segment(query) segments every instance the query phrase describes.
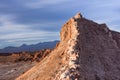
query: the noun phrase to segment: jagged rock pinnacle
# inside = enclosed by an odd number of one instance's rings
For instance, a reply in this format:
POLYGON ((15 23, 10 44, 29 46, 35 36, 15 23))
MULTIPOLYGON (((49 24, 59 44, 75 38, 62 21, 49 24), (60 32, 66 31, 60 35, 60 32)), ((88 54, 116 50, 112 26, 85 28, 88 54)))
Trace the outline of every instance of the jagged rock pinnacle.
POLYGON ((82 13, 77 13, 75 16, 70 19, 73 23, 73 26, 74 24, 76 28, 77 26, 77 22, 79 21, 76 21, 83 18, 81 14, 82 13))
POLYGON ((76 19, 81 19, 82 17, 81 13, 77 13, 74 17, 76 19))

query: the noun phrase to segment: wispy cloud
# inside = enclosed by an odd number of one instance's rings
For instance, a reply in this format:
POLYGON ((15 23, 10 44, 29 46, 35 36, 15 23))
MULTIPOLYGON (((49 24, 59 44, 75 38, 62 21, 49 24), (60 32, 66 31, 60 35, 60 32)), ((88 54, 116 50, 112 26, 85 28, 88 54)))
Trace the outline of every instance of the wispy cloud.
POLYGON ((22 45, 24 43, 31 44, 40 42, 45 41, 54 40, 54 38, 57 39, 59 39, 59 32, 56 32, 52 31, 54 32, 47 31, 43 30, 45 31, 39 30, 40 31, 33 29, 32 28, 33 25, 35 26, 34 23, 31 27, 30 25, 19 24, 14 22, 14 19, 15 21, 17 17, 10 15, 0 15, 0 25, 1 23, 0 30, 0 38, 1 48, 6 46, 6 44, 9 45, 10 45, 10 44, 15 46, 20 45, 22 45))
POLYGON ((22 45, 24 43, 30 44, 34 43, 38 43, 39 42, 53 40, 53 38, 59 39, 59 37, 58 32, 33 32, 31 33, 27 32, 25 33, 16 33, 18 34, 15 33, 11 34, 7 34, 3 36, 0 37, 0 40, 2 40, 8 43, 13 43, 19 45, 17 44, 22 45))
POLYGON ((33 33, 29 32, 25 32, 27 33, 17 33, 7 34, 2 36, 1 34, 0 37, 1 35, 0 39, 1 43, 0 41, 1 45, 1 48, 5 47, 6 45, 10 45, 19 46, 23 44, 33 44, 41 42, 48 41, 58 40, 59 38, 59 32, 31 32, 33 33))
POLYGON ((119 17, 120 11, 120 1, 118 0, 87 0, 89 1, 81 0, 75 0, 77 1, 71 0, 1 0, 0 3, 0 44, 0 48, 11 45, 16 46, 17 46, 24 43, 30 44, 31 43, 35 43, 48 40, 54 40, 59 38, 59 32, 61 27, 69 18, 73 16, 79 11, 87 18, 97 22, 100 23, 106 23, 110 28, 115 30, 120 31, 120 27, 119 29, 120 23, 120 15, 119 17))
POLYGON ((15 14, 14 16, 10 15, 2 15, 4 14, 0 15, 0 25, 1 23, 0 29, 0 33, 4 32, 8 33, 9 32, 14 32, 25 31, 27 26, 28 25, 17 24, 13 21, 16 19, 15 14))
POLYGON ((3 36, 0 37, 1 40, 5 40, 6 38, 6 40, 17 39, 24 39, 33 38, 44 37, 48 37, 55 36, 53 37, 57 36, 56 37, 58 36, 58 32, 50 32, 46 31, 48 32, 43 31, 39 31, 33 32, 35 31, 31 32, 33 33, 29 32, 17 33, 7 34, 3 36))

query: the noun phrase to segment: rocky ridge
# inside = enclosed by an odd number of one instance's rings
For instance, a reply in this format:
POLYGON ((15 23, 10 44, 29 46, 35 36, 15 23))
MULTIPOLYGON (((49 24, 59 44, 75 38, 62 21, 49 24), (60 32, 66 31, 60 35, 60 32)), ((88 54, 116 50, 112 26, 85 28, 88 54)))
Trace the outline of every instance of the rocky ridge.
POLYGON ((15 78, 16 78, 27 71, 28 70, 34 66, 43 59, 47 56, 49 55, 49 53, 53 50, 51 49, 45 49, 41 50, 33 52, 24 52, 12 53, 6 54, 8 53, 4 54, 5 53, 1 54, 0 55, 0 80, 15 80, 15 78))
POLYGON ((6 63, 10 62, 12 63, 19 62, 23 62, 21 61, 25 62, 30 61, 28 62, 33 62, 34 61, 39 62, 48 55, 49 55, 49 53, 53 50, 51 49, 44 49, 42 50, 41 50, 33 52, 23 52, 9 53, 8 55, 0 54, 0 63, 6 63))
POLYGON ((85 18, 79 13, 77 15, 72 18, 66 23, 63 26, 60 33, 61 40, 60 42, 57 46, 51 53, 50 55, 45 58, 39 63, 24 74, 17 78, 16 80, 120 80, 120 39, 120 33, 113 31, 110 30, 106 25, 107 24, 98 24, 90 20, 88 20, 85 18))

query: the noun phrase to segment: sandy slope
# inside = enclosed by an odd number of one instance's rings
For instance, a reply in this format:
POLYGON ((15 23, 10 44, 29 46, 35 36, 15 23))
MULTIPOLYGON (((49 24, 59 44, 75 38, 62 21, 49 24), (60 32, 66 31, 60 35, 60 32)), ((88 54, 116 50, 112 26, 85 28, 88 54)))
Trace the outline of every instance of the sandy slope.
POLYGON ((35 65, 35 63, 34 62, 30 63, 32 62, 20 62, 16 63, 6 63, 2 64, 4 63, 0 64, 0 80, 13 80, 17 77, 22 74, 35 65))

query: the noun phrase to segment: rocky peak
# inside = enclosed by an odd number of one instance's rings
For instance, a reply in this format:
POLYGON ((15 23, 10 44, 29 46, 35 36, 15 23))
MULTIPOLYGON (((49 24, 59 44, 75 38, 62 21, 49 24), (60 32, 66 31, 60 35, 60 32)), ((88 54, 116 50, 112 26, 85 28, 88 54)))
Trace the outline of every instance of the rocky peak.
POLYGON ((79 19, 83 18, 81 14, 82 13, 77 13, 74 17, 75 19, 79 19))
POLYGON ((61 36, 61 41, 65 41, 66 39, 66 41, 72 37, 75 37, 73 36, 72 36, 74 32, 76 32, 78 31, 74 29, 77 29, 78 25, 80 19, 83 19, 82 15, 79 13, 78 13, 73 17, 66 23, 64 25, 62 28, 60 34, 61 32, 60 38, 61 36))
POLYGON ((59 44, 57 46, 50 54, 47 58, 43 59, 43 61, 21 76, 16 80, 119 80, 120 78, 120 49, 119 51, 120 40, 117 40, 120 38, 120 34, 116 33, 108 28, 107 25, 103 24, 98 24, 90 20, 88 20, 82 17, 82 16, 79 12, 77 15, 72 18, 66 23, 63 26, 60 33, 61 40, 59 44))

